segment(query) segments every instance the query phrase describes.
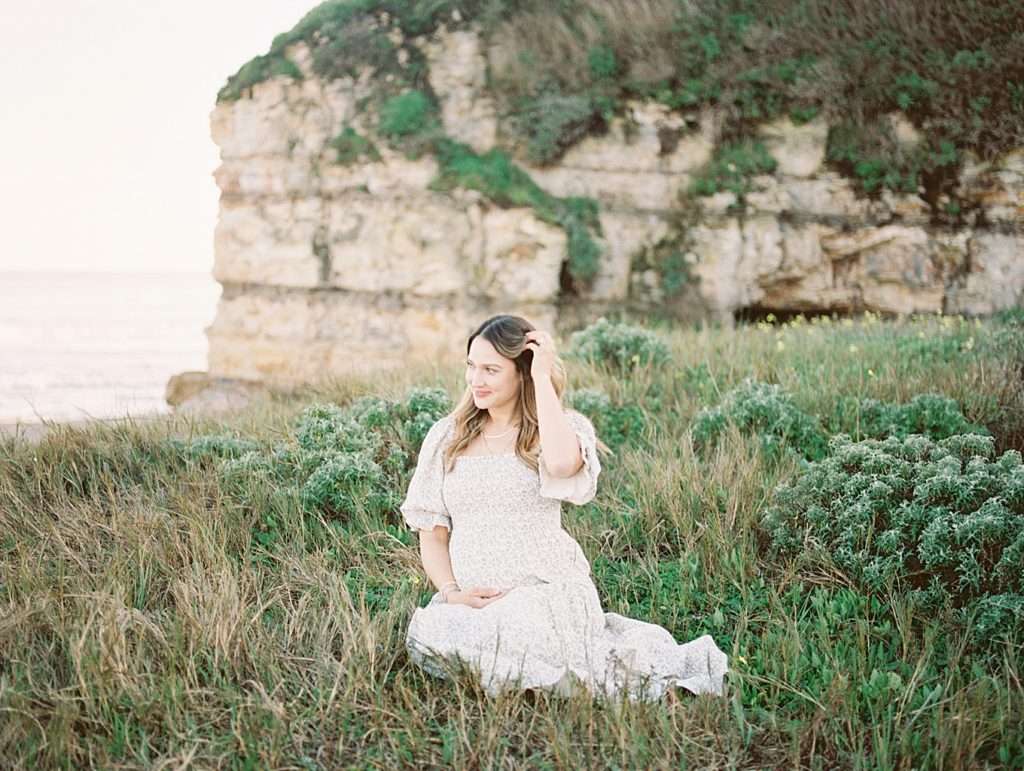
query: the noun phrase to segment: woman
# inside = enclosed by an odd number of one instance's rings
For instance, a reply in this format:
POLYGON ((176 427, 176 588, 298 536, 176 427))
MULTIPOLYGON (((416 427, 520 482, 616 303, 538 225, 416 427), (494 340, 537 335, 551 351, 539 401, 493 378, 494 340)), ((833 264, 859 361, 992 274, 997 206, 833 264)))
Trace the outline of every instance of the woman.
POLYGON ((632 698, 659 699, 667 688, 680 685, 695 693, 721 694, 728 659, 708 634, 680 646, 663 627, 603 611, 583 549, 561 526, 561 500, 581 505, 593 499, 601 467, 596 450, 600 444, 590 419, 561 405, 566 376, 551 336, 519 316, 499 315, 486 320, 467 340, 466 391, 453 412, 437 421, 426 434, 401 512, 409 527, 418 530, 424 571, 439 590, 425 607, 414 610, 406 640, 411 659, 434 676, 449 677, 449 663, 469 664, 491 696, 505 688, 542 689, 568 696, 580 683, 592 694, 612 695, 624 691, 632 698))

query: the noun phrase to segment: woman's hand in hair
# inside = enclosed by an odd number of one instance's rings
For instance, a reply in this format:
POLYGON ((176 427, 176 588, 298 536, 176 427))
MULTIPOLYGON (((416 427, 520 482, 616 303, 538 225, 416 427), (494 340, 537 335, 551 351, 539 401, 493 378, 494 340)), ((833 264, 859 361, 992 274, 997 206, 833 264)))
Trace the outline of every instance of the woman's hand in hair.
POLYGON ((548 332, 541 330, 530 330, 525 335, 527 348, 533 351, 531 370, 531 377, 535 380, 543 378, 550 378, 556 355, 556 346, 553 338, 548 332))

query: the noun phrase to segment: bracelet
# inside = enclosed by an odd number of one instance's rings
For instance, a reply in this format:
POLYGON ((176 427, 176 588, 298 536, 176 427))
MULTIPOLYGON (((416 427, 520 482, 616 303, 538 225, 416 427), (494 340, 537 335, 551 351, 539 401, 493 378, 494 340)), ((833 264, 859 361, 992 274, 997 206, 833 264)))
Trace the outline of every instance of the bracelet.
POLYGON ((459 590, 459 584, 455 581, 451 581, 444 584, 439 590, 441 594, 444 601, 448 603, 448 598, 447 594, 445 590, 449 587, 452 586, 459 590))

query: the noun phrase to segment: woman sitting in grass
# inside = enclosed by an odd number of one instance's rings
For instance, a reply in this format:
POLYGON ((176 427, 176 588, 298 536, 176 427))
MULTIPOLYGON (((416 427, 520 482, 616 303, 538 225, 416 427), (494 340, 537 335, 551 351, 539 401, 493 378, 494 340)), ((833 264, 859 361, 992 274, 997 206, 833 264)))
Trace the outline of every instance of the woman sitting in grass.
POLYGON ((467 663, 479 673, 481 684, 492 696, 504 688, 543 689, 567 696, 579 683, 592 694, 626 692, 631 699, 658 699, 671 686, 681 686, 693 692, 721 694, 728 660, 709 634, 681 645, 661 626, 603 611, 587 559, 578 543, 561 526, 561 500, 581 505, 594 499, 601 467, 597 448, 605 449, 588 418, 561 405, 566 379, 552 336, 519 316, 497 315, 483 322, 467 340, 466 391, 453 412, 437 421, 426 434, 401 512, 411 528, 419 530, 423 568, 438 590, 427 605, 414 611, 406 638, 411 658, 431 675, 449 677, 449 664, 467 663))

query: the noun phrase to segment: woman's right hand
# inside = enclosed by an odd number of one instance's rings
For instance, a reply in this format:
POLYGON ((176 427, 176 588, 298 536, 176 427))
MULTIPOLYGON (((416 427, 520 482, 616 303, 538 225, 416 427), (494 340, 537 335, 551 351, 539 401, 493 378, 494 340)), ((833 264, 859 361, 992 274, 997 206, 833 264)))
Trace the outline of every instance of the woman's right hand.
POLYGON ((499 590, 493 587, 476 587, 466 590, 450 592, 447 597, 447 602, 451 604, 464 604, 474 608, 482 608, 503 597, 508 593, 508 590, 499 590))

